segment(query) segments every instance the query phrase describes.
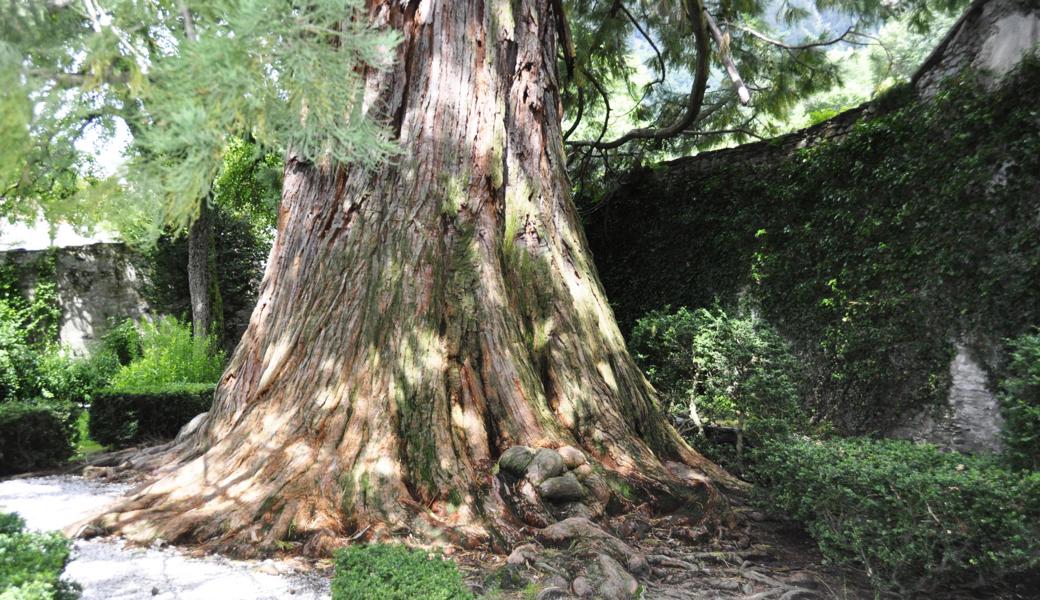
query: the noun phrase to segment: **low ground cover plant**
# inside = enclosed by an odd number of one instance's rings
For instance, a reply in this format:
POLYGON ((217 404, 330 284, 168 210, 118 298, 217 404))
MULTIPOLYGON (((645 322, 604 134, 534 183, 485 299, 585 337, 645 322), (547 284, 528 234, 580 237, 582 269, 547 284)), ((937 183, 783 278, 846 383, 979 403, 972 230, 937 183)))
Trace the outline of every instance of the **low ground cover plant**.
POLYGON ((75 585, 62 581, 60 577, 69 559, 71 543, 59 533, 40 533, 27 531, 23 520, 14 514, 0 512, 0 597, 4 600, 72 600, 80 596, 75 585))
POLYGON ((372 544, 345 548, 336 554, 336 573, 332 583, 332 600, 365 600, 376 598, 383 600, 471 600, 475 598, 464 582, 455 564, 427 551, 396 544, 372 544))

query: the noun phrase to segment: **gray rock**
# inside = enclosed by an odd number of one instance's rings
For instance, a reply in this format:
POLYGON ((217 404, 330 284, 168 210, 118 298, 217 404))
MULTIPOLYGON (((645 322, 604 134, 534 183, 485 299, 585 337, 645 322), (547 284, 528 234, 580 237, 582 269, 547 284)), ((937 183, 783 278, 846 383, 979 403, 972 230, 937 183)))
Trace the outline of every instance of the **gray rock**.
POLYGON ((591 493, 595 497, 597 501, 605 505, 609 502, 611 494, 610 488, 606 480, 597 474, 591 474, 582 479, 583 484, 591 493))
POLYGON ((547 582, 548 585, 561 588, 565 590, 569 588, 567 580, 560 575, 552 575, 547 582))
POLYGON ((533 450, 525 446, 513 446, 505 451, 501 456, 499 460, 500 469, 510 473, 518 477, 523 477, 528 467, 535 455, 533 450))
POLYGON ((534 456, 527 467, 526 474, 527 479, 534 485, 539 485, 548 478, 555 477, 563 474, 566 469, 563 459, 555 450, 547 449, 539 449, 534 456))
POLYGON ((575 476, 569 472, 563 475, 556 477, 551 477, 543 481, 538 487, 538 492, 543 499, 554 502, 562 502, 579 500, 585 497, 586 492, 584 488, 575 476))
POLYGON ((607 554, 600 554, 597 558, 598 584, 597 589, 598 593, 596 597, 606 600, 629 600, 633 598, 638 590, 638 581, 616 561, 607 554))
POLYGON ((557 450, 557 451, 563 459, 566 466, 570 469, 574 469, 586 463, 586 457, 582 451, 572 446, 563 446, 557 450))
POLYGON ((639 575, 649 571, 649 564, 646 558, 641 554, 633 554, 629 556, 627 563, 627 568, 629 572, 639 575))
POLYGON ((573 473, 581 480, 582 480, 591 475, 595 472, 591 465, 586 463, 580 465, 572 470, 573 473))
POLYGON ((572 591, 574 595, 580 598, 593 598, 595 591, 589 579, 585 577, 578 577, 571 583, 572 591))
POLYGON ((532 542, 515 547, 507 559, 507 564, 517 566, 524 565, 535 560, 540 552, 540 547, 532 542))
POLYGON ((591 520, 598 516, 598 512, 591 507, 581 502, 569 502, 559 506, 559 516, 563 519, 574 517, 579 517, 591 520))

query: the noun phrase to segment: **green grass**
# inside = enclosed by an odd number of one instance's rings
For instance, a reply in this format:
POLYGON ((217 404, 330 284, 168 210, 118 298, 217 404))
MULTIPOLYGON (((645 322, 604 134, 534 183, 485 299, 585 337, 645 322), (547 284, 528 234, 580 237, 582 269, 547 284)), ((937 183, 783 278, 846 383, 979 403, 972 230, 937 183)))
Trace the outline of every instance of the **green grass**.
POLYGON ((97 442, 90 437, 89 432, 89 413, 85 410, 79 417, 76 422, 76 427, 78 434, 78 440, 74 455, 69 459, 72 461, 82 460, 92 455, 107 450, 107 447, 97 442))

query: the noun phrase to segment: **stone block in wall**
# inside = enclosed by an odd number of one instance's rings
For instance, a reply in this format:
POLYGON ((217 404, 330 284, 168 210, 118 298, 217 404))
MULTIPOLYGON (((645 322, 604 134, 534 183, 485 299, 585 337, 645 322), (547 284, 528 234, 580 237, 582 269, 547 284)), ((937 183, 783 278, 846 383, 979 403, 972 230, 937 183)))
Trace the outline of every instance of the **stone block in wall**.
POLYGON ((1001 434, 1004 424, 998 397, 992 390, 985 366, 965 344, 957 342, 955 355, 950 364, 951 383, 946 404, 938 410, 924 411, 908 419, 901 425, 890 432, 890 437, 930 442, 947 449, 973 453, 996 453, 1002 450, 1001 434))

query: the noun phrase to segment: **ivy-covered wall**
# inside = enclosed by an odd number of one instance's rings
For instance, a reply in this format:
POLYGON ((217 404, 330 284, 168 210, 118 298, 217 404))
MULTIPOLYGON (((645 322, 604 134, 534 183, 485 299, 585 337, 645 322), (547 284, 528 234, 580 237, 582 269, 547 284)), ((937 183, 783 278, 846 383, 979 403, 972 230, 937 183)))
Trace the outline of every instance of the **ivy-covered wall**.
POLYGON ((946 395, 955 342, 965 342, 985 365, 999 367, 1001 340, 1040 323, 1040 107, 1040 61, 1030 58, 993 88, 985 74, 970 68, 930 91, 931 99, 923 102, 911 87, 895 90, 875 103, 794 136, 673 161, 639 173, 587 219, 586 228, 602 280, 624 330, 646 311, 667 305, 697 307, 748 299, 809 359, 810 375, 804 383, 810 406, 846 431, 884 431, 922 407, 939 405, 946 395))
POLYGON ((55 296, 56 306, 52 306, 56 322, 53 334, 59 341, 76 351, 83 352, 92 341, 100 337, 113 322, 139 317, 147 313, 149 308, 140 291, 142 280, 133 263, 134 256, 131 250, 119 243, 98 243, 43 250, 12 250, 0 252, 0 285, 6 285, 24 296, 33 297, 42 286, 55 296))

